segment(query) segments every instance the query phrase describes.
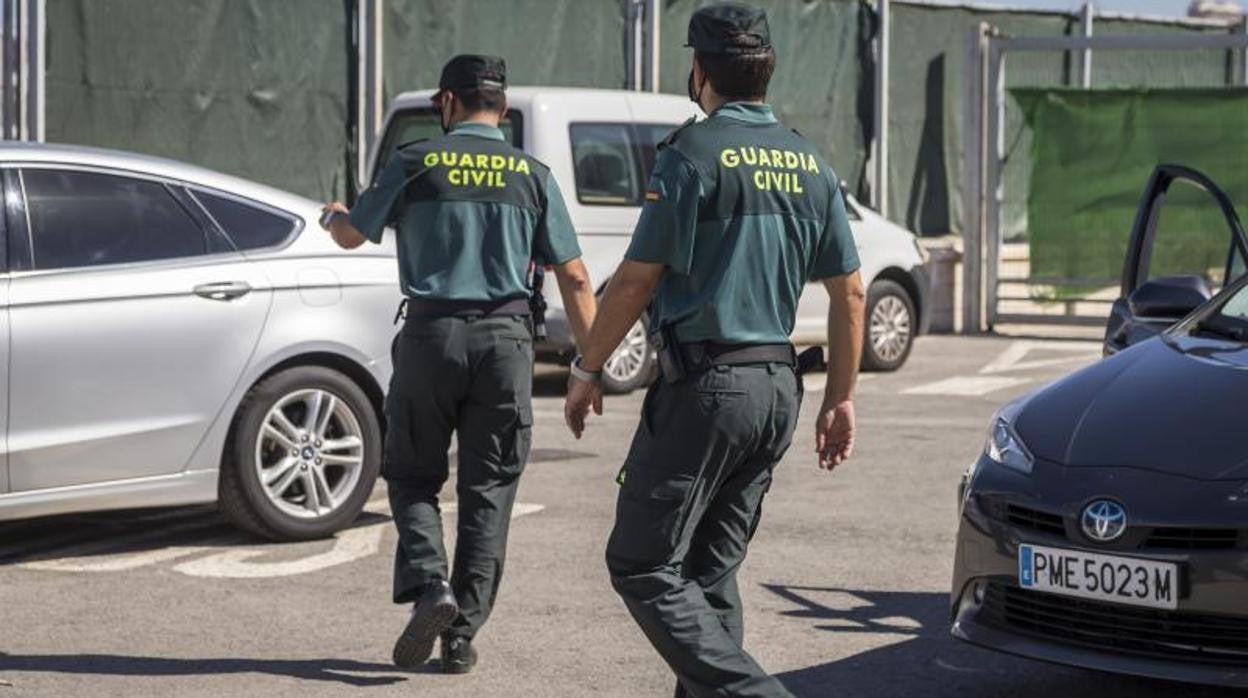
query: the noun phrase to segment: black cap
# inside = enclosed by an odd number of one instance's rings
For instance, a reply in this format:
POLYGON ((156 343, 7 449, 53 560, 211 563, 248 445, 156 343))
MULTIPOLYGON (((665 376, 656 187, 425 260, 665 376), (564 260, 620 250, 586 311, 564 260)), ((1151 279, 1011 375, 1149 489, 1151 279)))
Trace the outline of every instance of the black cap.
POLYGON ((442 70, 439 82, 439 90, 455 90, 485 88, 506 89, 506 69, 504 59, 500 57, 472 54, 462 54, 454 57, 447 62, 442 70))
POLYGON ((690 19, 687 45, 699 52, 741 55, 760 54, 771 50, 770 32, 765 10, 741 3, 725 2, 706 6, 696 11, 690 19))

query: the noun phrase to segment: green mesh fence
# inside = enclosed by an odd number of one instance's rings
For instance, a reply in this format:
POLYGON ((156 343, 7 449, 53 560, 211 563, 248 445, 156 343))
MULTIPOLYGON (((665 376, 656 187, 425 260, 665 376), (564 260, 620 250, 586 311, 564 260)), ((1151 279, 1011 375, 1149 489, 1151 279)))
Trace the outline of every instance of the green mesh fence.
MULTIPOLYGON (((1012 95, 1033 135, 1031 146, 1031 185, 1027 199, 1031 276, 1116 283, 1122 268, 1129 232, 1146 182, 1157 163, 1172 163, 1193 167, 1214 179, 1241 208, 1248 198, 1248 89, 1012 90, 1012 95)), ((1168 197, 1160 219, 1149 277, 1198 270, 1217 282, 1227 261, 1229 235, 1224 219, 1208 194, 1195 188, 1176 187, 1168 197)))
POLYGON ((47 140, 117 148, 179 159, 247 177, 316 198, 343 197, 350 172, 346 147, 348 81, 353 62, 344 0, 180 0, 174 3, 145 0, 47 0, 47 140))
POLYGON ((407 0, 386 0, 384 23, 385 99, 404 91, 436 87, 442 64, 457 53, 484 53, 503 56, 507 60, 510 85, 547 85, 614 88, 626 87, 625 3, 616 0, 407 0))
MULTIPOLYGON (((854 0, 770 0, 758 3, 767 10, 773 42, 777 52, 777 66, 769 99, 781 120, 814 142, 852 190, 858 190, 864 173, 872 104, 870 44, 873 16, 865 4, 854 0)), ((663 4, 661 43, 661 91, 685 96, 691 61, 691 49, 685 48, 689 16, 700 6, 710 3, 697 0, 666 0, 663 4)))

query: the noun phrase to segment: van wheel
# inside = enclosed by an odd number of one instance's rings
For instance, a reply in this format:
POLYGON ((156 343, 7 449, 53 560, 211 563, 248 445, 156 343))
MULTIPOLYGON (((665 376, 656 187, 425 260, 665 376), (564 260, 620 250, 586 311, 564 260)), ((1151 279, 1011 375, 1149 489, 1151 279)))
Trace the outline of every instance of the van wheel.
POLYGON ((916 315, 913 302, 904 288, 894 281, 883 279, 872 283, 868 290, 865 312, 866 320, 862 368, 869 371, 894 371, 904 364, 912 348, 916 325, 915 321, 916 315))
POLYGON ((249 532, 271 540, 306 540, 330 536, 355 521, 371 494, 380 468, 381 434, 378 417, 365 393, 351 380, 337 371, 317 366, 304 366, 282 371, 258 383, 247 395, 235 416, 221 466, 219 490, 219 508, 232 523, 249 532))
POLYGON ((649 322, 647 314, 643 314, 631 328, 620 345, 608 359, 603 368, 603 389, 606 394, 625 394, 648 386, 654 378, 657 363, 655 350, 648 341, 647 329, 649 322))

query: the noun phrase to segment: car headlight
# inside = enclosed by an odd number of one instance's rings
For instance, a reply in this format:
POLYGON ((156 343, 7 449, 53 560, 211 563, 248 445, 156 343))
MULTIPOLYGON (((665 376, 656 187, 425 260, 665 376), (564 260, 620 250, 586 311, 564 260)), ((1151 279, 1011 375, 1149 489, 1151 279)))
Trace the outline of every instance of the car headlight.
POLYGON ((1031 473, 1034 463, 1034 458, 1014 428, 1015 421, 1025 405, 1029 395, 1008 404, 995 415, 992 420, 984 452, 989 459, 999 464, 1023 473, 1031 473))

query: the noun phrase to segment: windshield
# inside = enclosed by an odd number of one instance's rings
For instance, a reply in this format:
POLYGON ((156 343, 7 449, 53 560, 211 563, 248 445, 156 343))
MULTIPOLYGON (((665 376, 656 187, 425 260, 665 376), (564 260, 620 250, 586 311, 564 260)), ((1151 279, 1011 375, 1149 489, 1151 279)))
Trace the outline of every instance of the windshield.
POLYGON ((1225 292, 1225 298, 1204 312, 1172 328, 1171 333, 1183 335, 1200 335, 1222 339, 1229 339, 1240 342, 1248 342, 1248 283, 1241 281, 1225 292))

